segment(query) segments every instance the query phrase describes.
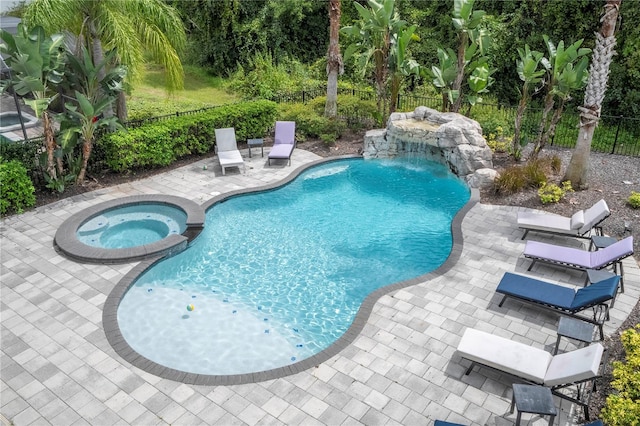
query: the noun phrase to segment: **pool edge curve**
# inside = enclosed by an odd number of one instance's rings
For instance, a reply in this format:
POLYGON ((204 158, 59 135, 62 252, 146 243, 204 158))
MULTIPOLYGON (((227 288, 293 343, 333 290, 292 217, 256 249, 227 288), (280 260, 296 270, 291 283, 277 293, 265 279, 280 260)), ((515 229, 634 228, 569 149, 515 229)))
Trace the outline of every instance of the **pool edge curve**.
MULTIPOLYGON (((429 281, 449 271, 459 260, 463 247, 462 223, 466 215, 480 200, 480 192, 474 188, 470 188, 470 197, 466 204, 460 208, 451 222, 452 244, 450 253, 444 263, 434 270, 426 274, 379 288, 365 297, 352 323, 342 336, 324 350, 307 358, 289 365, 259 372, 229 375, 209 375, 184 372, 160 365, 135 351, 126 341, 122 335, 117 319, 117 310, 124 295, 139 276, 166 256, 159 256, 144 260, 129 271, 115 286, 105 301, 102 313, 103 328, 108 341, 117 354, 132 365, 158 377, 188 384, 208 386, 236 385, 261 382, 297 374, 325 362, 345 349, 360 335, 370 316, 375 304, 381 297, 401 289, 429 281)), ((351 158, 362 158, 357 155, 346 155, 328 158, 323 158, 298 167, 285 178, 277 182, 258 187, 236 190, 221 194, 202 204, 202 208, 205 212, 215 204, 232 197, 248 193, 266 191, 284 186, 296 178, 305 170, 319 164, 351 158)))

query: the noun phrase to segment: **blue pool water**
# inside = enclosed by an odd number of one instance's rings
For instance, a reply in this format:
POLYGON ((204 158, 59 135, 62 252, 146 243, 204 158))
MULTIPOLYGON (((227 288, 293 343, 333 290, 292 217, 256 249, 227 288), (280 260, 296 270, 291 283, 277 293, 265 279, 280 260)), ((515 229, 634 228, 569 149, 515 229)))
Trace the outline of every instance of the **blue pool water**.
POLYGON ((106 211, 97 216, 93 217, 78 228, 77 237, 80 242, 90 246, 110 249, 127 248, 145 245, 161 240, 171 234, 180 234, 185 231, 187 216, 185 212, 178 208, 163 204, 155 203, 148 204, 137 204, 115 208, 106 211))
POLYGON ((156 264, 139 277, 123 298, 118 308, 118 321, 123 337, 134 350, 159 364, 189 373, 217 375, 238 374, 263 371, 295 363, 327 348, 347 331, 365 297, 380 287, 425 274, 439 267, 447 258, 452 247, 451 220, 470 197, 468 187, 441 165, 425 161, 390 161, 351 159, 327 163, 308 169, 292 182, 279 189, 233 197, 208 209, 204 231, 187 250, 156 264))

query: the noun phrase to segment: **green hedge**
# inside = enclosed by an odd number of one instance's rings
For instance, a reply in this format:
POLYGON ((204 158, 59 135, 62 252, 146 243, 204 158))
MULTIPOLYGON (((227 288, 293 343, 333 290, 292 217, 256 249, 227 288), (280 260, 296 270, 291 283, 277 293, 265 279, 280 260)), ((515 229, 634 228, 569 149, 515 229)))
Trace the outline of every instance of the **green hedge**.
POLYGON ((26 168, 17 160, 5 161, 0 157, 0 214, 3 215, 14 212, 21 213, 25 208, 29 208, 35 205, 36 200, 34 195, 35 189, 29 177, 28 177, 26 168))
POLYGON ((228 105, 194 114, 171 118, 124 131, 104 135, 99 142, 104 150, 107 164, 111 169, 117 172, 135 168, 166 166, 180 158, 190 154, 202 154, 212 151, 215 144, 215 128, 233 127, 238 141, 264 136, 274 124, 276 115, 276 106, 274 102, 261 100, 228 105))

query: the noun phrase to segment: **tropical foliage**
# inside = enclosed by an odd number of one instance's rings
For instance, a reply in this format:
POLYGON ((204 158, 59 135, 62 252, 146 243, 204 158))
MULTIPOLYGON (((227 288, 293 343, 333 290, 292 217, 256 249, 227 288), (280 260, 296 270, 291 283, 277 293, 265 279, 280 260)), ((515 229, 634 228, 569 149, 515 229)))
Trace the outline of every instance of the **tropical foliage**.
POLYGON ((587 48, 580 48, 584 40, 579 40, 565 48, 564 41, 560 41, 557 46, 551 41, 547 35, 542 36, 548 52, 548 58, 543 58, 541 62, 546 71, 545 87, 546 91, 543 108, 542 117, 539 128, 538 135, 534 148, 533 155, 537 155, 554 135, 556 126, 562 114, 566 102, 574 91, 583 88, 586 84, 588 76, 588 59, 587 55, 592 51, 587 48))
MULTIPOLYGON (((145 57, 149 57, 163 65, 166 71, 166 86, 169 91, 182 89, 183 85, 183 71, 179 54, 184 47, 186 40, 183 23, 176 11, 161 0, 130 0, 126 1, 114 0, 35 0, 27 7, 23 19, 29 26, 42 25, 48 33, 69 31, 77 37, 75 53, 79 57, 83 45, 91 54, 94 64, 102 63, 105 51, 115 49, 117 52, 112 65, 122 65, 127 67, 127 78, 130 84, 138 80, 145 57)), ((126 120, 126 106, 122 96, 119 106, 119 118, 126 120)))
POLYGON ((25 99, 25 103, 33 109, 36 115, 42 119, 44 129, 46 152, 46 172, 50 178, 55 180, 62 171, 62 164, 59 157, 56 162, 55 153, 57 146, 55 140, 52 120, 48 108, 51 102, 58 96, 53 87, 62 82, 65 55, 62 34, 55 34, 47 37, 43 28, 38 25, 29 31, 25 25, 19 23, 15 37, 4 30, 0 31, 0 51, 6 55, 6 63, 12 70, 11 78, 2 80, 1 88, 3 92, 9 88, 13 89, 17 94, 25 99))
POLYGON ((354 25, 344 27, 342 31, 349 39, 351 43, 345 51, 345 61, 354 56, 357 62, 359 71, 363 77, 370 71, 374 78, 378 108, 379 113, 384 117, 388 113, 394 112, 396 107, 397 94, 405 77, 419 73, 419 67, 416 61, 411 59, 407 49, 409 43, 414 37, 416 26, 411 26, 405 21, 401 19, 395 7, 395 0, 367 0, 368 7, 364 7, 358 3, 354 3, 360 18, 354 25))
POLYGON ((81 60, 73 55, 68 56, 69 69, 64 86, 69 91, 73 90, 75 102, 69 102, 65 103, 66 114, 62 117, 62 126, 61 143, 63 151, 70 152, 78 142, 82 145, 82 161, 76 177, 76 184, 84 181, 89 159, 92 151, 96 133, 101 128, 106 128, 114 130, 122 127, 116 116, 105 116, 104 113, 111 105, 122 90, 122 83, 126 75, 124 68, 120 67, 113 67, 107 73, 103 70, 115 55, 116 51, 110 51, 100 63, 94 64, 89 52, 83 47, 81 60))
POLYGON ((531 90, 537 91, 535 86, 543 81, 543 77, 545 73, 544 69, 538 69, 544 54, 537 51, 531 51, 528 45, 525 45, 525 49, 518 49, 519 58, 517 65, 518 76, 523 83, 520 100, 516 114, 514 129, 514 134, 512 142, 512 153, 516 159, 520 159, 520 133, 523 116, 531 96, 531 90))

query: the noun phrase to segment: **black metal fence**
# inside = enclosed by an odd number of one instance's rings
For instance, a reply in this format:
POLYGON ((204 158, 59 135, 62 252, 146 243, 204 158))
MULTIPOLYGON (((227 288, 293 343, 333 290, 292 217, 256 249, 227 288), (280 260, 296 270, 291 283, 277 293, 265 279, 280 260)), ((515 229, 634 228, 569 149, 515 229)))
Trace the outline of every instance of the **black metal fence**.
MULTIPOLYGON (((630 156, 640 156, 640 118, 602 115, 600 122, 595 131, 591 147, 592 151, 597 152, 630 156)), ((499 125, 507 136, 512 133, 516 112, 516 107, 491 104, 479 104, 472 108, 468 115, 481 123, 486 134, 499 125)), ((579 115, 570 111, 565 111, 557 125, 554 137, 549 144, 556 147, 571 148, 575 147, 579 130, 579 115)), ((419 106, 425 106, 433 109, 440 110, 442 106, 442 99, 426 96, 420 96, 409 94, 399 94, 397 111, 412 111, 419 106)), ((542 113, 541 109, 528 108, 523 118, 521 128, 522 141, 531 142, 535 141, 539 133, 539 124, 541 120, 542 113)), ((326 95, 326 91, 319 89, 280 95, 274 100, 280 103, 305 103, 317 97, 326 95)), ((375 100, 375 92, 353 89, 339 89, 339 94, 356 96, 363 100, 375 100)))
MULTIPOLYGON (((630 156, 640 156, 640 119, 618 116, 603 116, 595 131, 591 147, 591 151, 630 156)), ((486 136, 493 132, 498 132, 500 127, 506 136, 512 134, 516 111, 515 107, 490 104, 481 104, 473 107, 467 114, 482 124, 486 136)), ((43 180, 43 170, 37 158, 42 151, 43 137, 15 142, 0 141, 0 156, 6 159, 18 159, 26 165, 30 164, 30 174, 36 181, 43 180)), ((577 142, 579 115, 566 110, 559 122, 550 146, 573 148, 577 142)), ((443 104, 441 98, 401 94, 398 98, 398 111, 412 111, 420 105, 439 110, 443 104)), ((542 111, 530 107, 523 118, 521 132, 523 141, 532 142, 537 138, 542 111)), ((278 103, 306 103, 318 97, 327 95, 324 89, 317 89, 279 95, 272 100, 278 103)), ((170 114, 126 122, 125 127, 134 128, 150 123, 198 113, 217 108, 222 106, 214 106, 188 111, 178 111, 170 114)), ((96 144, 90 165, 90 170, 99 171, 105 168, 104 157, 100 144, 96 144)), ((375 101, 375 93, 371 90, 339 89, 339 94, 355 96, 362 100, 375 101)), ((341 117, 347 121, 362 121, 365 126, 372 126, 371 120, 360 117, 341 117)))

